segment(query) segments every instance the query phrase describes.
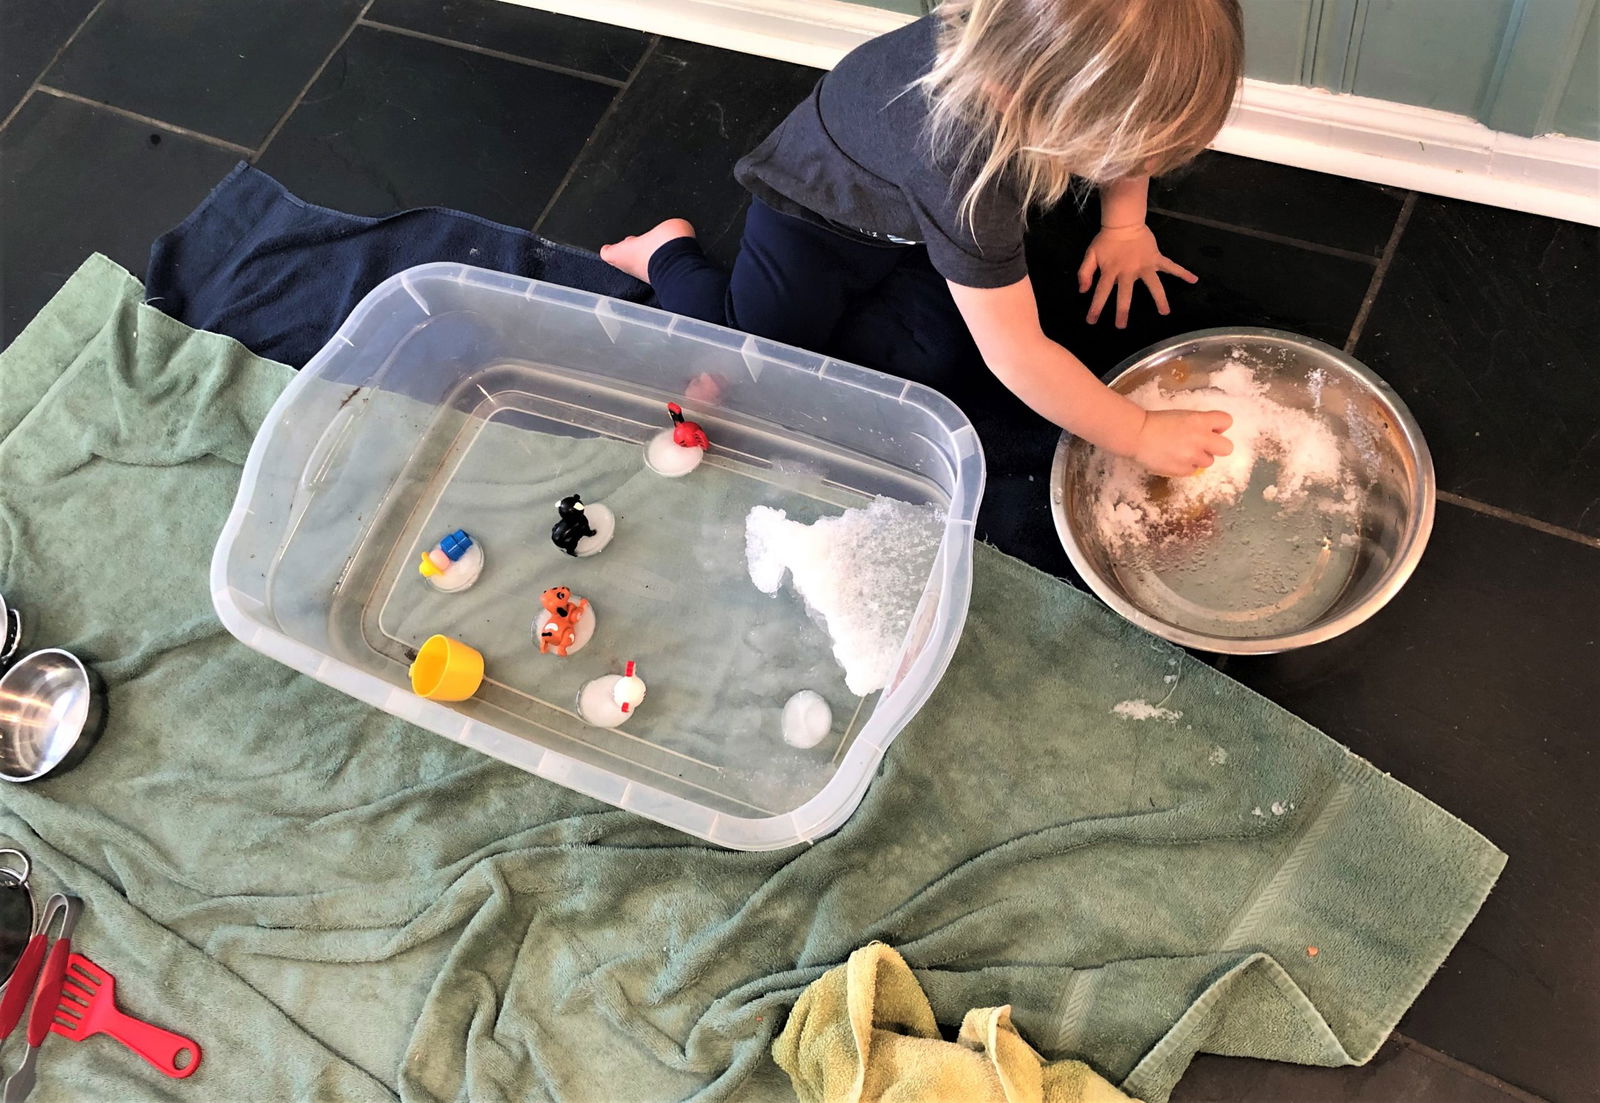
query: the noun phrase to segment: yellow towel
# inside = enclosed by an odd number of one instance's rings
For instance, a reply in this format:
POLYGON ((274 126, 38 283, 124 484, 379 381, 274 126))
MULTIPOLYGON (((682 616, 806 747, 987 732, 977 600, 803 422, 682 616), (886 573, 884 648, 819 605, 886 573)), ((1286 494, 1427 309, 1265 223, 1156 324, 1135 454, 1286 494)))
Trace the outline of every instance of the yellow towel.
POLYGON ((1012 1026, 1009 1006, 969 1010, 963 1021, 957 1042, 942 1041, 930 1004, 903 958, 889 946, 875 942, 855 951, 844 965, 829 970, 803 992, 773 1050, 774 1059, 787 1072, 802 1103, 1102 1103, 1128 1103, 1131 1099, 1079 1060, 1045 1063, 1012 1026))

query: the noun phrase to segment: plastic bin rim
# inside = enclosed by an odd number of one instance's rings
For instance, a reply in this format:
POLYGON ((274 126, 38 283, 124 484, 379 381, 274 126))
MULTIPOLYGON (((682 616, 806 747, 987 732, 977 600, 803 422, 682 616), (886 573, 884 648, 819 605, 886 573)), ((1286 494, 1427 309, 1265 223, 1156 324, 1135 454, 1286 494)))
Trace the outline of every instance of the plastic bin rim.
MULTIPOLYGON (((322 349, 298 373, 312 372, 339 352, 342 347, 355 345, 350 339, 376 301, 400 289, 409 292, 408 283, 423 278, 440 278, 463 286, 470 285, 499 293, 509 293, 508 283, 522 285, 525 294, 551 288, 558 293, 536 297, 539 302, 579 310, 572 297, 588 299, 592 308, 605 303, 621 303, 631 311, 640 311, 666 319, 684 317, 666 310, 544 280, 450 261, 432 261, 406 268, 386 278, 366 294, 322 349)), ((977 434, 969 419, 956 403, 935 388, 913 380, 907 380, 852 362, 836 361, 849 364, 851 369, 896 385, 892 388, 875 392, 923 410, 954 435, 965 429, 977 434)), ((820 368, 835 358, 717 324, 690 319, 697 324, 794 352, 815 362, 820 368)), ((692 332, 675 331, 673 336, 703 344, 704 340, 692 332)), ((796 371, 806 370, 781 360, 771 360, 771 366, 796 371)), ((852 386, 848 380, 834 380, 852 386)))

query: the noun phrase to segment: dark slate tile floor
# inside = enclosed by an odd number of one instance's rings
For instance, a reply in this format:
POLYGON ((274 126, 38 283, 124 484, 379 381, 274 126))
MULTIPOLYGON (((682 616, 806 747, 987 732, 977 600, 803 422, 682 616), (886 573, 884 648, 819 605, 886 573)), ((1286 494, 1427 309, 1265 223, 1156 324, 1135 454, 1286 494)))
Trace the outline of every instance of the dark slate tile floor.
POLYGON ((417 206, 452 205, 503 223, 528 225, 538 217, 616 94, 616 85, 471 51, 368 26, 359 26, 336 52, 258 163, 305 200, 353 213, 375 215, 417 206))
POLYGON ((1196 1060, 1172 1097, 1175 1103, 1269 1103, 1478 1103, 1536 1103, 1540 1099, 1399 1035, 1391 1037, 1367 1065, 1357 1068, 1327 1069, 1205 1055, 1196 1060))
POLYGON ((48 0, 44 2, 17 2, 6 0, 0 7, 0 120, 10 114, 27 93, 36 78, 78 30, 95 6, 97 0, 48 0))
MULTIPOLYGON (((1511 855, 1505 875, 1463 940, 1376 1059, 1364 1069, 1315 1069, 1203 1057, 1175 1094, 1177 1101, 1431 1103, 1591 1099, 1600 1076, 1600 926, 1600 800, 1600 428, 1600 249, 1593 229, 1215 154, 1155 188, 1153 225, 1169 253, 1204 277, 1197 287, 1172 285, 1173 315, 1161 319, 1141 300, 1129 330, 1086 326, 1073 275, 1096 212, 1066 207, 1036 221, 1028 250, 1045 328, 1103 372, 1147 343, 1184 330, 1235 324, 1279 325, 1351 349, 1393 383, 1418 415, 1433 449, 1443 493, 1432 543, 1410 585, 1368 625, 1310 651, 1216 664, 1467 820, 1511 855)), ((184 216, 241 155, 259 162, 307 200, 369 214, 429 203, 457 207, 590 248, 674 214, 697 222, 713 255, 732 258, 745 205, 730 168, 805 92, 817 74, 798 67, 483 0, 285 0, 221 5, 200 0, 0 0, 0 342, 8 342, 89 251, 100 250, 139 273, 149 241, 184 216)), ((985 439, 991 478, 979 526, 984 537, 1046 570, 1071 577, 1049 519, 1047 470, 1057 433, 981 380, 966 399, 985 439)))
POLYGON ((688 218, 694 225, 708 254, 731 264, 742 228, 745 195, 730 173, 734 161, 760 141, 816 83, 815 70, 669 39, 656 45, 578 161, 568 185, 536 228, 547 237, 592 249, 629 233, 641 232, 670 214, 688 218))
POLYGON ((1600 242, 1592 228, 1423 196, 1410 216, 1356 352, 1405 396, 1431 444, 1442 489, 1600 537, 1600 242))
POLYGON ((49 85, 249 148, 257 146, 286 111, 331 48, 346 33, 363 0, 280 0, 259 4, 218 3, 213 0, 105 0, 49 71, 49 85))
POLYGON ((1160 182, 1152 189, 1151 206, 1166 212, 1200 218, 1232 227, 1377 258, 1381 255, 1406 197, 1404 192, 1374 184, 1214 152, 1160 182))
POLYGON ((651 37, 639 32, 500 3, 484 3, 480 0, 376 0, 367 10, 365 20, 374 24, 403 29, 576 72, 625 82, 649 45, 651 37))

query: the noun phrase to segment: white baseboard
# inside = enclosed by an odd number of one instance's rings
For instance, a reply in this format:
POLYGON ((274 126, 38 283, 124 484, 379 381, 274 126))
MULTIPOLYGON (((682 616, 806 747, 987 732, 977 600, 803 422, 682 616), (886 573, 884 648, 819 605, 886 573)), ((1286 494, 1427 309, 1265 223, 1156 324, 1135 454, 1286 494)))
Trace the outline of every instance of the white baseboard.
MULTIPOLYGON (((1219 150, 1272 162, 1594 225, 1600 225, 1600 142, 1555 135, 1529 138, 1497 132, 1466 116, 1310 88, 1247 79, 1233 118, 1213 144, 1219 150)), ((820 68, 828 68, 857 44, 909 22, 914 17, 838 0, 508 0, 526 6, 820 68)))
POLYGON ((836 0, 508 0, 524 6, 823 69, 831 68, 840 58, 861 43, 911 22, 914 16, 836 0))
POLYGON ((1213 145, 1223 151, 1284 164, 1593 225, 1600 225, 1600 142, 1555 135, 1531 138, 1497 132, 1466 116, 1317 89, 1247 80, 1233 117, 1213 145))

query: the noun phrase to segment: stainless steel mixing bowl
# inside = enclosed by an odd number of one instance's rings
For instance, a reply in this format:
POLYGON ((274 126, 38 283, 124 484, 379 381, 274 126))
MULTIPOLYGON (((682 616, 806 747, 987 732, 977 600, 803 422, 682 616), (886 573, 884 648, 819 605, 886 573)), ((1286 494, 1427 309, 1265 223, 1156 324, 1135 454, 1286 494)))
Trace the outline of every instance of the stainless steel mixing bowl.
POLYGON ((104 689, 97 675, 69 652, 50 648, 25 656, 0 675, 0 780, 26 782, 73 768, 88 752, 100 734, 104 719, 104 689))
MULTIPOLYGON (((1128 394, 1152 379, 1204 381, 1212 369, 1241 354, 1251 362, 1272 399, 1300 409, 1316 410, 1343 443, 1358 439, 1362 447, 1359 477, 1365 489, 1354 563, 1341 589, 1303 610, 1297 630, 1268 634, 1251 628, 1248 615, 1237 616, 1238 634, 1219 634, 1142 605, 1128 590, 1126 554, 1105 548, 1092 517, 1094 447, 1064 433, 1052 467, 1051 496, 1056 529, 1072 562, 1088 586, 1115 611, 1149 631, 1180 645, 1225 654, 1263 654, 1295 649, 1330 639, 1369 619, 1401 589, 1418 562, 1431 531, 1436 505, 1435 474, 1427 446, 1408 408, 1388 385, 1356 360, 1319 341, 1272 329, 1242 328, 1199 331, 1154 345, 1120 364, 1110 386, 1128 394)), ((1281 617, 1283 603, 1272 608, 1281 617)))

